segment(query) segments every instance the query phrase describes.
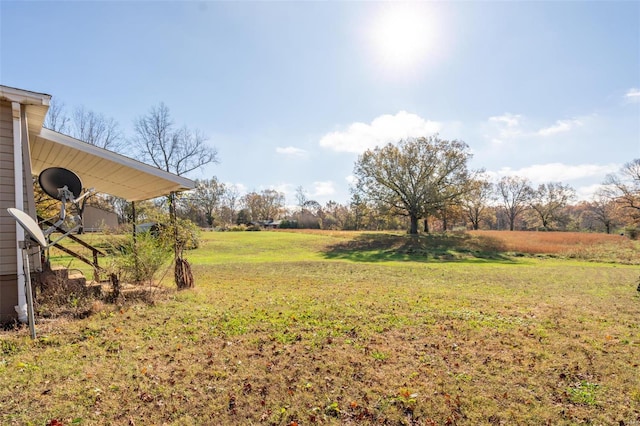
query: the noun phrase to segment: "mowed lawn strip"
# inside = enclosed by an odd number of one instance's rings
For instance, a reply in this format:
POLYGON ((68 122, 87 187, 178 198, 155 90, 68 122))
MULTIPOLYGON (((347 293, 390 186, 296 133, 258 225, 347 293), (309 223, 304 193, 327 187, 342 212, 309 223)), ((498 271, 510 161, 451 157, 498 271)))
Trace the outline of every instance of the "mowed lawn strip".
POLYGON ((637 267, 548 259, 481 263, 397 260, 366 262, 327 258, 337 245, 347 243, 355 236, 342 233, 207 233, 200 249, 188 253, 196 279, 197 289, 173 294, 153 305, 129 304, 121 308, 109 307, 85 320, 39 324, 41 339, 31 341, 26 330, 3 333, 0 355, 0 417, 6 424, 45 424, 52 419, 79 424, 412 424, 519 424, 633 423, 640 417, 640 330, 638 324, 637 267))

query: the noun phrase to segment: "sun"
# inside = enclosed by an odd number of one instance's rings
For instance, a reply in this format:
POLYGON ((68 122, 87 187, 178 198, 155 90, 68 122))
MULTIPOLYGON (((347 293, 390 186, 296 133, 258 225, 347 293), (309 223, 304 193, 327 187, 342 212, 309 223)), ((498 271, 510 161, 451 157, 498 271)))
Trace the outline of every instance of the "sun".
POLYGON ((370 30, 370 35, 373 51, 378 61, 386 67, 394 69, 406 69, 414 67, 424 62, 434 50, 435 38, 434 40, 435 30, 433 20, 421 4, 417 3, 406 3, 400 4, 392 3, 387 5, 374 17, 370 30))

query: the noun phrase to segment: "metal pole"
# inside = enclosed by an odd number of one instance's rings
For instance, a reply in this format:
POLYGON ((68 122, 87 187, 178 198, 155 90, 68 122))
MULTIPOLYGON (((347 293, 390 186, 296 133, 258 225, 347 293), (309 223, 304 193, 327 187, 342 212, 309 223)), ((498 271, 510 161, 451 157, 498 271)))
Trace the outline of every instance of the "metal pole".
POLYGON ((28 321, 30 330, 31 338, 36 339, 35 321, 33 301, 32 287, 30 271, 30 266, 29 255, 28 251, 29 245, 25 242, 21 242, 22 249, 23 265, 25 277, 26 294, 27 304, 28 321))

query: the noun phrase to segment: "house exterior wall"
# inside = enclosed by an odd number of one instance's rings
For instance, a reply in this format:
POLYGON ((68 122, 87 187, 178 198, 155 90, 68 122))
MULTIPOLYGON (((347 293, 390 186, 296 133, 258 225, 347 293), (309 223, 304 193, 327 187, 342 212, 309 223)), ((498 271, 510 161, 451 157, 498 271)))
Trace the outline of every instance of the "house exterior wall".
POLYGON ((15 207, 15 189, 13 124, 12 107, 10 102, 0 101, 0 321, 5 321, 16 317, 14 307, 17 302, 17 261, 16 238, 16 222, 8 213, 6 209, 10 207, 15 207))

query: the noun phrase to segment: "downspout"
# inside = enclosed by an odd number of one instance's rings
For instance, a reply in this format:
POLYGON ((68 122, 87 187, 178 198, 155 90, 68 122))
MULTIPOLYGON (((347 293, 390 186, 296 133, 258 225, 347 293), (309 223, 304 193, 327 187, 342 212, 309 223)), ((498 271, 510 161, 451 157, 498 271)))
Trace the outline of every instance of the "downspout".
MULTIPOLYGON (((23 173, 24 185, 24 193, 26 197, 24 211, 28 213, 32 218, 37 219, 37 213, 35 203, 34 187, 32 177, 31 158, 29 137, 28 120, 26 107, 21 108, 22 144, 23 173)), ((32 270, 42 271, 41 247, 37 246, 29 249, 29 262, 32 270)))
MULTIPOLYGON (((14 158, 14 183, 15 207, 21 210, 24 210, 24 175, 22 153, 22 138, 21 113, 22 105, 18 102, 12 102, 13 132, 13 140, 14 144, 13 148, 14 158)), ((20 322, 25 323, 28 321, 26 304, 27 305, 25 289, 26 283, 26 278, 24 274, 24 265, 22 253, 19 242, 26 240, 23 228, 16 222, 15 226, 16 232, 16 249, 17 269, 18 303, 15 307, 20 322)))

